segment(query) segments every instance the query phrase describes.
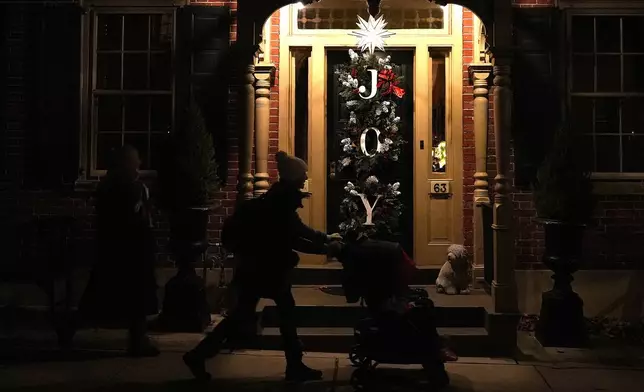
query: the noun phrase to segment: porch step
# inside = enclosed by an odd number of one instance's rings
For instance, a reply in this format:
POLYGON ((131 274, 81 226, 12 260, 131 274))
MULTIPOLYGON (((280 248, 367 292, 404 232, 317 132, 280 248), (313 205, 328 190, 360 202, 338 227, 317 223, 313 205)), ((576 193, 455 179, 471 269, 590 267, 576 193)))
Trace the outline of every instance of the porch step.
MULTIPOLYGON (((293 272, 293 276, 292 280, 294 284, 303 285, 340 285, 342 282, 342 268, 339 262, 332 262, 325 265, 299 265, 293 272)), ((426 285, 435 283, 440 267, 421 267, 414 273, 410 284, 417 285, 426 285)))
MULTIPOLYGON (((297 306, 296 315, 298 321, 298 325, 304 328, 352 328, 362 319, 368 316, 366 309, 356 306, 297 306)), ((484 328, 487 314, 485 308, 473 307, 436 307, 435 311, 436 323, 437 327, 449 327, 456 328, 477 327, 484 328)), ((279 327, 279 318, 276 306, 266 306, 261 314, 261 327, 266 328, 279 327)))
MULTIPOLYGON (((323 286, 295 286, 292 291, 295 299, 298 324, 303 327, 336 328, 346 327, 353 328, 359 320, 367 316, 367 311, 358 304, 348 304, 343 295, 331 295, 319 289, 323 286)), ((487 312, 491 305, 491 299, 482 289, 476 289, 469 295, 450 296, 436 293, 435 286, 411 286, 426 289, 436 308, 436 322, 438 327, 453 327, 457 328, 474 327, 485 327, 487 312)), ((257 310, 261 314, 260 325, 265 328, 277 327, 279 323, 277 308, 271 300, 261 300, 257 310)), ((342 294, 341 286, 324 286, 331 292, 342 294)))
MULTIPOLYGON (((293 293, 297 305, 296 310, 299 334, 307 350, 313 352, 348 352, 355 343, 354 336, 354 328, 361 319, 368 316, 367 311, 358 304, 347 304, 345 297, 341 293, 341 287, 336 285, 324 286, 326 293, 319 288, 323 286, 307 285, 293 287, 293 293), (327 294, 333 291, 336 295, 327 294)), ((413 286, 427 290, 436 307, 435 311, 438 330, 440 334, 448 339, 452 348, 461 356, 491 356, 494 351, 485 328, 487 315, 491 305, 491 298, 481 289, 476 289, 469 295, 450 296, 436 293, 434 286, 413 286)), ((262 300, 258 307, 258 317, 261 340, 245 348, 279 350, 282 346, 279 330, 279 318, 276 306, 269 300, 262 300)))
MULTIPOLYGON (((307 352, 332 352, 339 353, 344 352, 348 353, 355 344, 353 328, 307 328, 298 328, 298 333, 307 352)), ((491 350, 489 338, 485 328, 438 328, 439 334, 447 339, 451 348, 461 356, 475 357, 488 356, 491 350)), ((258 343, 259 347, 245 347, 266 350, 282 350, 282 342, 278 328, 265 328, 258 343)))

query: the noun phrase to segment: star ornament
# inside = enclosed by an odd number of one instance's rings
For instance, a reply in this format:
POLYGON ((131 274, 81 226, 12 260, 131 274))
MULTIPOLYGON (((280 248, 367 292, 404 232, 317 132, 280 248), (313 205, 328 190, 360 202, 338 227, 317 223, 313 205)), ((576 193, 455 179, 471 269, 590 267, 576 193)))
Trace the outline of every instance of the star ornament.
POLYGON ((370 15, 368 21, 365 21, 362 17, 358 16, 358 20, 357 25, 361 30, 348 33, 352 36, 359 38, 358 46, 360 47, 361 52, 368 50, 372 56, 376 48, 382 51, 385 51, 384 46, 384 40, 396 34, 385 30, 387 23, 382 15, 376 19, 370 15))

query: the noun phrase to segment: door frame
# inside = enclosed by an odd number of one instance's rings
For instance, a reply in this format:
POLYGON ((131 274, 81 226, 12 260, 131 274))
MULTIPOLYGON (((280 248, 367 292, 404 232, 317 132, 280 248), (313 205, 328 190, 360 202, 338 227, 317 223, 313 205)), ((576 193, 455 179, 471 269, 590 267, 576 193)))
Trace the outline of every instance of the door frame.
MULTIPOLYGON (((437 260, 435 256, 430 256, 426 242, 429 232, 429 182, 433 179, 451 179, 453 204, 448 215, 451 222, 450 235, 454 243, 463 243, 463 101, 462 97, 463 89, 463 10, 461 6, 449 5, 446 14, 447 28, 439 31, 424 30, 422 36, 418 30, 395 30, 396 34, 387 40, 387 47, 413 50, 415 55, 414 66, 414 131, 413 135, 414 151, 414 257, 420 266, 439 267, 445 261, 444 256, 437 260), (448 51, 449 55, 446 59, 446 80, 447 84, 446 105, 446 120, 448 152, 448 173, 431 173, 430 148, 419 149, 419 141, 424 140, 421 131, 431 129, 432 121, 431 105, 417 105, 418 102, 428 102, 431 96, 431 57, 429 52, 434 49, 448 51), (430 258, 435 261, 430 264, 430 258)), ((326 231, 326 181, 327 177, 326 124, 327 103, 326 99, 327 49, 355 48, 355 38, 348 35, 348 31, 328 30, 314 30, 307 34, 300 31, 294 32, 293 11, 295 6, 289 5, 280 9, 279 64, 279 148, 289 153, 294 152, 295 86, 295 62, 293 48, 310 48, 309 67, 308 157, 309 173, 308 189, 313 195, 310 200, 306 200, 300 212, 303 221, 315 229, 326 231)), ((320 265, 326 262, 326 257, 308 256, 302 257, 302 265, 320 265)), ((450 243, 445 243, 438 246, 446 248, 450 243)))

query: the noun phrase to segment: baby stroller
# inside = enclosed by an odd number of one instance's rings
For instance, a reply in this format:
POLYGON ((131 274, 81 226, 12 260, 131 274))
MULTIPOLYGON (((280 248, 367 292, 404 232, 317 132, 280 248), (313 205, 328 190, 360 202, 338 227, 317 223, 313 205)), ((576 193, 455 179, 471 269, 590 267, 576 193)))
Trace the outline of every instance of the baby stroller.
POLYGON ((433 316, 433 304, 425 290, 410 289, 408 284, 410 275, 416 267, 399 244, 385 241, 366 240, 358 244, 342 245, 337 259, 343 264, 343 290, 348 303, 355 303, 359 302, 368 309, 369 317, 360 321, 354 330, 356 344, 351 350, 349 358, 358 369, 354 372, 351 381, 355 390, 371 390, 378 383, 373 373, 378 364, 421 364, 427 376, 430 386, 436 389, 441 389, 449 384, 449 380, 440 351, 442 346, 441 340, 436 331, 433 316))

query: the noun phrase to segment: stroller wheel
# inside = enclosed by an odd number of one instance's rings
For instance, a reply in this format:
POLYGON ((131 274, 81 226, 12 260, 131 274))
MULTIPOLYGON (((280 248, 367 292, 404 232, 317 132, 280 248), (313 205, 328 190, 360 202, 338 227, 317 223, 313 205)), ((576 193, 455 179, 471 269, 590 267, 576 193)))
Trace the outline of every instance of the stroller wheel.
POLYGON ((363 391, 368 390, 368 385, 370 377, 369 377, 367 368, 361 367, 353 372, 351 376, 350 383, 352 387, 353 387, 355 391, 363 391))
POLYGON ((444 363, 441 362, 437 363, 424 364, 422 365, 427 375, 431 390, 435 391, 439 391, 449 386, 450 382, 449 376, 445 368, 444 363))
POLYGON ((354 366, 358 367, 362 366, 365 361, 365 357, 361 354, 359 349, 359 345, 356 345, 351 348, 349 355, 349 358, 351 362, 354 366))

